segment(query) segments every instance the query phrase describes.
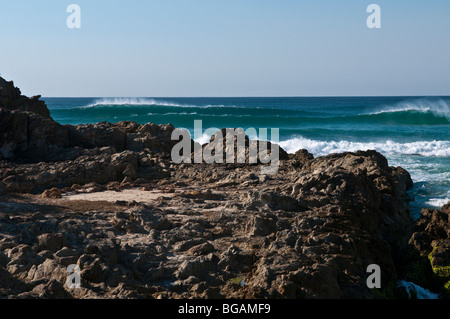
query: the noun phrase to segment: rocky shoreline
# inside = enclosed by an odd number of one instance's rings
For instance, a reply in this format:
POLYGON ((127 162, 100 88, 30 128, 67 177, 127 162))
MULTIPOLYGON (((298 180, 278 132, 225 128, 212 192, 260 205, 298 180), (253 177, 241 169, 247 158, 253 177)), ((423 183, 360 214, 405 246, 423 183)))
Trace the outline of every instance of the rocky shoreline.
POLYGON ((59 124, 52 119, 44 102, 37 97, 27 98, 12 83, 0 79, 0 298, 355 298, 405 298, 405 292, 395 286, 398 280, 406 279, 448 296, 449 265, 450 205, 444 206, 441 211, 423 210, 421 219, 414 223, 409 214, 407 191, 413 184, 409 173, 400 167, 390 167, 385 157, 374 151, 336 154, 315 158, 305 149, 289 155, 280 148, 280 166, 277 174, 260 175, 261 164, 176 164, 171 161, 170 151, 177 141, 171 141, 172 125, 138 124, 133 122, 105 123, 72 126, 59 124), (382 272, 380 288, 370 289, 367 285, 367 266, 378 264, 382 272), (67 266, 77 264, 81 271, 81 288, 67 288, 67 266), (149 200, 115 200, 113 195, 127 191, 138 192, 149 200), (107 192, 108 200, 72 200, 70 196, 107 192))

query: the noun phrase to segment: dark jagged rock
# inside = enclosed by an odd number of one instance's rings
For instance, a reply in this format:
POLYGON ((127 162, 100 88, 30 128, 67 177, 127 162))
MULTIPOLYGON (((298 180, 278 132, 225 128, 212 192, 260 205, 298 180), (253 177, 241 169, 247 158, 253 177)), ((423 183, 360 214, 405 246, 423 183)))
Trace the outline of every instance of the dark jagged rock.
MULTIPOLYGON (((412 185, 410 174, 399 167, 390 167, 385 157, 374 151, 336 154, 315 158, 305 149, 289 155, 279 147, 280 160, 279 171, 271 175, 260 175, 262 163, 222 164, 174 164, 169 153, 176 142, 171 140, 173 125, 139 124, 134 122, 102 123, 75 126, 58 124, 43 112, 12 101, 23 99, 6 83, 0 110, 0 279, 0 297, 35 298, 284 298, 355 298, 392 297, 399 273, 397 253, 404 250, 412 221, 409 216, 407 191, 412 185), (82 289, 70 289, 64 283, 69 263, 75 263, 81 267, 82 289), (366 286, 367 266, 378 263, 382 270, 382 288, 375 291, 366 286), (70 195, 109 191, 101 202, 84 200, 70 201, 70 195), (116 200, 124 189, 140 192, 145 202, 116 200)), ((423 223, 428 225, 418 231, 412 245, 428 251, 441 234, 446 219, 441 215, 444 209, 423 223)), ((433 266, 442 265, 446 249, 432 250, 433 266)), ((245 136, 245 157, 249 159, 249 138, 245 136)), ((218 141, 213 138, 203 149, 218 141)))
POLYGON ((272 155, 272 149, 277 150, 279 160, 286 160, 290 158, 287 152, 279 146, 269 141, 250 140, 243 129, 231 129, 223 128, 214 134, 213 135, 208 143, 202 146, 203 153, 207 147, 213 156, 217 147, 219 147, 223 154, 222 160, 225 164, 227 161, 227 153, 233 154, 233 163, 240 163, 239 158, 241 156, 245 163, 261 163, 261 158, 272 155), (240 142, 245 147, 239 150, 238 146, 240 142), (226 143, 231 140, 231 144, 226 143), (216 138, 221 136, 221 139, 216 138), (254 148, 252 151, 252 145, 254 148))
POLYGON ((170 152, 171 148, 175 142, 170 139, 174 127, 170 125, 140 125, 133 122, 121 122, 113 124, 101 123, 74 126, 66 125, 61 125, 49 118, 44 118, 37 114, 19 111, 11 111, 0 108, 0 120, 2 124, 0 131, 0 158, 16 161, 29 162, 46 162, 72 160, 87 153, 92 149, 109 147, 108 151, 121 152, 126 150, 141 151, 148 149, 154 152, 170 152))
POLYGON ((104 122, 100 123, 73 126, 69 126, 71 145, 89 149, 101 147, 113 147, 117 152, 121 152, 125 150, 138 151, 149 149, 155 152, 161 152, 170 153, 171 149, 175 142, 171 140, 171 135, 174 128, 172 125, 158 125, 151 123, 140 125, 134 122, 122 122, 112 124, 104 122))
POLYGON ((439 293, 445 298, 450 298, 450 202, 439 210, 433 209, 422 209, 420 217, 412 228, 410 237, 408 242, 409 246, 405 249, 403 263, 404 267, 403 272, 405 277, 409 280, 435 292, 439 293))
POLYGON ((416 224, 412 235, 409 242, 422 256, 427 256, 432 250, 435 247, 441 243, 450 240, 450 203, 443 206, 441 210, 425 209, 422 210, 421 215, 416 224))
POLYGON ((295 165, 302 165, 308 162, 313 159, 314 159, 314 156, 307 151, 309 150, 304 149, 300 149, 294 154, 290 154, 288 155, 290 159, 292 159, 296 161, 294 164, 295 165))
POLYGON ((40 96, 29 98, 23 96, 18 88, 15 88, 13 82, 8 82, 0 77, 0 124, 0 159, 14 160, 24 158, 34 161, 56 159, 64 149, 70 146, 69 141, 69 136, 67 128, 57 123, 50 117, 50 113, 44 101, 39 100, 40 96))
POLYGON ((20 95, 20 90, 14 87, 13 83, 0 78, 0 134, 0 158, 15 161, 38 162, 42 161, 49 162, 72 160, 86 154, 86 150, 98 148, 109 147, 116 152, 122 152, 126 150, 139 152, 148 149, 154 152, 170 153, 171 148, 177 142, 171 140, 171 134, 174 129, 173 125, 158 125, 150 123, 144 125, 140 125, 134 122, 102 123, 72 126, 68 125, 61 125, 53 120, 46 105, 36 97, 30 98, 20 95))
MULTIPOLYGON (((409 223, 404 181, 408 180, 406 173, 387 166, 381 155, 373 151, 332 155, 310 160, 300 168, 292 164, 295 160, 283 161, 279 173, 267 178, 259 178, 259 167, 252 165, 240 166, 194 164, 174 166, 160 182, 161 197, 150 205, 139 203, 117 206, 113 209, 82 210, 39 214, 34 204, 26 208, 32 212, 18 220, 1 219, 0 224, 8 271, 23 282, 21 296, 50 296, 44 286, 37 287, 26 278, 52 278, 47 269, 64 269, 68 263, 76 261, 82 269, 83 289, 74 291, 65 288, 74 298, 121 297, 157 298, 161 296, 179 298, 207 297, 246 298, 370 298, 381 295, 392 296, 398 276, 394 258, 396 241, 401 239, 409 223), (382 270, 382 288, 377 295, 366 286, 366 267, 371 264, 379 264, 382 270), (226 184, 230 177, 236 184, 226 184), (41 226, 29 227, 31 222, 41 226), (20 261, 26 268, 16 266, 20 261), (167 191, 162 190, 163 185, 168 185, 167 191), (41 258, 52 258, 52 263, 41 258), (20 245, 24 242, 31 250, 20 245)), ((100 167, 92 167, 92 173, 105 170, 102 163, 123 165, 116 172, 130 170, 130 165, 138 172, 140 168, 138 152, 125 151, 95 158, 100 167)), ((14 209, 12 204, 1 209, 5 213, 14 209)), ((87 169, 80 166, 73 179, 87 169)), ((10 288, 5 289, 3 295, 14 294, 10 288)), ((60 168, 62 172, 75 164, 67 162, 67 168, 60 168)), ((67 205, 62 199, 47 199, 59 201, 60 205, 67 205)), ((62 180, 73 181, 68 174, 62 180)), ((167 160, 160 165, 168 166, 171 162, 167 160)))
POLYGON ((15 87, 12 81, 8 82, 0 76, 0 108, 8 110, 17 110, 26 111, 39 114, 44 117, 49 118, 50 114, 48 109, 43 101, 39 100, 41 96, 40 95, 29 98, 21 94, 20 89, 15 87))
POLYGON ((101 123, 74 126, 68 125, 61 125, 52 119, 44 102, 20 96, 20 89, 14 88, 13 83, 0 79, 0 155, 0 160, 5 159, 0 175, 1 191, 24 193, 33 193, 56 187, 62 188, 77 184, 82 185, 92 183, 106 184, 113 181, 121 182, 125 179, 129 182, 159 179, 167 175, 160 165, 159 156, 166 156, 177 141, 171 141, 171 134, 174 129, 172 125, 158 125, 150 123, 141 126, 135 122, 101 123))
POLYGON ((23 160, 35 162, 45 160, 43 161, 65 159, 70 151, 69 134, 67 127, 61 125, 51 119, 32 112, 25 112, 16 110, 12 111, 0 108, 0 122, 3 124, 0 128, 0 158, 11 160, 23 160))

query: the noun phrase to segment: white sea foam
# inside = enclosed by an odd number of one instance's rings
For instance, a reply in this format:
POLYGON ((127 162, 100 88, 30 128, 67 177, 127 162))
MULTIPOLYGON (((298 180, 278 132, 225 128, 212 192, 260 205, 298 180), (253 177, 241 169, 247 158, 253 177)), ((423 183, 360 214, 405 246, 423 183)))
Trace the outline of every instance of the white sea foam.
POLYGON ((176 112, 158 113, 154 113, 150 112, 146 114, 149 116, 156 115, 164 116, 175 115, 196 115, 204 117, 233 117, 237 118, 246 117, 254 117, 253 115, 245 114, 240 115, 228 114, 204 114, 196 112, 176 112))
POLYGON ((446 157, 450 157, 450 141, 422 141, 403 143, 394 142, 390 140, 382 142, 366 142, 368 143, 347 141, 343 140, 339 141, 325 141, 308 139, 300 136, 280 142, 279 145, 289 153, 294 153, 300 149, 307 149, 308 151, 316 156, 323 156, 331 153, 354 152, 358 150, 376 150, 385 155, 400 155, 398 154, 446 157))
MULTIPOLYGON (((212 136, 213 135, 205 132, 204 132, 201 137, 197 138, 194 139, 194 141, 199 143, 202 145, 206 143, 209 143, 212 136)), ((246 132, 246 133, 250 140, 261 140, 257 135, 251 134, 253 133, 251 130, 250 132, 246 132)))
POLYGON ((425 204, 430 206, 434 208, 440 209, 440 208, 450 202, 450 197, 447 197, 443 198, 431 198, 426 201, 425 204))
POLYGON ((202 145, 210 142, 211 137, 212 136, 206 133, 203 133, 201 137, 199 138, 194 139, 194 141, 202 145))
POLYGON ((450 120, 450 106, 447 102, 442 99, 430 99, 422 98, 424 99, 419 99, 401 102, 393 106, 385 106, 381 109, 375 112, 369 113, 371 115, 386 113, 391 113, 409 111, 414 111, 422 113, 430 112, 434 115, 438 117, 444 117, 450 120))
POLYGON ((140 98, 101 98, 103 99, 98 99, 93 103, 83 107, 83 108, 87 108, 99 106, 152 106, 156 105, 160 106, 183 107, 195 107, 195 106, 172 103, 164 101, 154 100, 156 99, 140 98))
POLYGON ((177 112, 159 113, 154 113, 150 112, 146 114, 149 116, 154 116, 152 115, 159 116, 177 115, 196 115, 199 113, 195 112, 177 112))
POLYGON ((219 105, 215 105, 211 104, 202 106, 197 105, 183 104, 170 102, 158 99, 148 98, 129 98, 122 97, 118 98, 103 98, 95 100, 92 104, 80 107, 81 108, 87 108, 103 106, 158 106, 175 107, 198 108, 247 108, 242 106, 226 105, 221 104, 219 105))
MULTIPOLYGON (((400 166, 406 169, 414 178, 414 182, 431 182, 434 184, 440 184, 446 181, 450 181, 450 172, 441 172, 439 173, 433 170, 432 168, 428 169, 426 167, 418 168, 411 167, 410 165, 400 162, 389 161, 392 166, 400 166)), ((429 165, 432 166, 432 164, 429 165)))

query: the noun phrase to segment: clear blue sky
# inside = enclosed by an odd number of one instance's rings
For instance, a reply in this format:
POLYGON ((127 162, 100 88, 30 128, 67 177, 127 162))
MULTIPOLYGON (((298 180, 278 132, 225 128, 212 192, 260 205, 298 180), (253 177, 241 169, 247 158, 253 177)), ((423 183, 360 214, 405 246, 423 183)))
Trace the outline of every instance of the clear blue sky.
POLYGON ((319 0, 130 0, 124 1, 114 0, 16 0, 2 2, 0 10, 0 74, 8 80, 13 80, 25 95, 40 94, 44 96, 138 96, 142 97, 193 96, 275 96, 370 95, 450 95, 450 1, 446 0, 319 0), (368 29, 366 7, 372 3, 380 4, 382 12, 382 29, 368 29), (66 25, 66 8, 71 2, 81 6, 81 29, 68 29, 66 25))

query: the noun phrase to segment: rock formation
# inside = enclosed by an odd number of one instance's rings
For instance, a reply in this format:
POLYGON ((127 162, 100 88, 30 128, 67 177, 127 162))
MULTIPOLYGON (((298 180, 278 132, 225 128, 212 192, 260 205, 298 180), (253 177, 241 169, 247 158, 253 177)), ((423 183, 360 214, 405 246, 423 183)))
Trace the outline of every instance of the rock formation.
MULTIPOLYGON (((350 298, 394 298, 399 273, 398 258, 405 248, 412 223, 409 215, 407 190, 413 185, 409 173, 399 167, 391 167, 382 155, 374 151, 336 154, 315 158, 305 149, 289 155, 280 149, 281 159, 278 174, 260 175, 260 164, 174 164, 169 156, 175 141, 171 141, 172 125, 138 124, 133 122, 103 123, 73 126, 56 124, 38 99, 27 99, 9 82, 0 80, 0 283, 0 298, 350 298), (70 195, 110 190, 118 194, 124 189, 133 189, 148 193, 147 202, 105 200, 101 201, 71 201, 70 195), (366 285, 367 266, 378 264, 382 270, 382 289, 371 289, 366 285), (81 272, 81 289, 71 289, 65 284, 67 266, 77 263, 81 272)), ((430 230, 429 235, 416 235, 412 245, 429 248, 436 232, 430 230)), ((434 250, 433 265, 438 265, 442 250, 434 250)), ((440 216, 431 218, 431 222, 441 221, 440 216)))
POLYGON ((403 261, 405 277, 409 280, 429 289, 440 293, 443 298, 450 298, 450 203, 447 204, 443 206, 441 210, 423 209, 420 217, 416 223, 412 228, 406 257, 403 261))
POLYGON ((12 81, 8 82, 0 76, 0 108, 7 110, 16 110, 27 111, 35 113, 40 115, 46 118, 50 118, 50 113, 44 102, 39 100, 41 96, 40 95, 29 98, 22 95, 20 89, 16 88, 12 81))

